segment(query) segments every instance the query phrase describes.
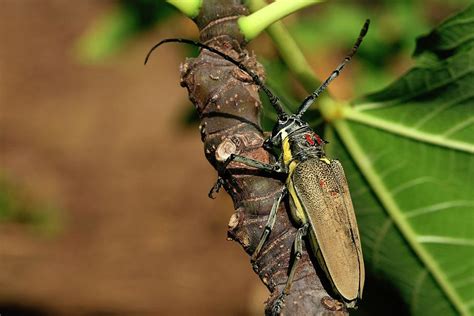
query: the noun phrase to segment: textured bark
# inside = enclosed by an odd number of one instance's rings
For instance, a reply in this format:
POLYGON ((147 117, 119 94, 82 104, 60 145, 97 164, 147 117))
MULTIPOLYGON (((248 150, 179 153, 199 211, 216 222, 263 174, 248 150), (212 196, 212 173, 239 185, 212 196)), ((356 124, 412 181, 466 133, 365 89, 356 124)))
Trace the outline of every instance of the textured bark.
MULTIPOLYGON (((197 58, 188 60, 181 66, 182 85, 188 89, 190 99, 198 111, 201 121, 200 129, 207 159, 225 179, 224 189, 231 195, 236 210, 229 222, 228 236, 241 244, 250 256, 258 243, 275 197, 280 193, 284 185, 281 179, 274 179, 256 170, 238 163, 231 163, 226 170, 222 170, 222 162, 231 152, 266 162, 274 161, 273 157, 262 148, 264 137, 259 121, 261 106, 257 86, 253 84, 250 77, 229 62, 214 54, 203 50, 197 58)), ((264 77, 263 69, 251 55, 244 49, 245 41, 237 26, 237 18, 248 13, 246 8, 238 0, 204 0, 200 13, 194 20, 199 28, 201 41, 242 62, 262 78, 264 77)), ((282 203, 279 209, 276 224, 256 263, 254 269, 271 293, 266 308, 266 314, 270 316, 274 301, 281 292, 286 282, 296 228, 289 218, 289 209, 287 203, 282 203)), ((281 312, 282 315, 347 315, 346 311, 342 304, 331 298, 323 287, 315 269, 312 259, 305 250, 299 263, 294 282, 281 312)))

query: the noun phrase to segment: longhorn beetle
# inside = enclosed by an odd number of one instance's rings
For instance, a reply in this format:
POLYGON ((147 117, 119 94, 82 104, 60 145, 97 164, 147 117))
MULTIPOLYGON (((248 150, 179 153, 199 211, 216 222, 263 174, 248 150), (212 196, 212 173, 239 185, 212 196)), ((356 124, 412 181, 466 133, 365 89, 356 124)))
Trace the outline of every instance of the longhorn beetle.
MULTIPOLYGON (((290 209, 292 217, 299 225, 294 242, 294 254, 285 288, 275 302, 273 312, 279 313, 285 297, 289 293, 298 262, 302 254, 302 238, 307 236, 312 251, 326 275, 335 293, 342 299, 346 306, 354 308, 358 300, 362 298, 365 275, 364 265, 358 228, 346 178, 342 166, 338 160, 333 160, 326 157, 323 147, 326 142, 309 127, 308 123, 303 120, 302 116, 315 100, 340 73, 356 52, 368 30, 370 21, 366 20, 351 51, 325 81, 310 95, 306 97, 295 114, 287 114, 283 109, 278 98, 265 86, 256 74, 241 63, 214 48, 201 43, 185 39, 166 39, 152 47, 145 59, 145 64, 153 51, 163 43, 174 42, 190 44, 215 53, 238 67, 249 75, 268 97, 278 116, 278 120, 273 129, 272 134, 264 143, 264 147, 269 150, 275 147, 281 148, 282 154, 276 164, 268 164, 242 156, 233 154, 224 162, 224 168, 232 161, 239 162, 263 171, 286 176, 286 184, 281 193, 276 197, 260 240, 250 260, 254 263, 272 230, 275 223, 277 210, 284 197, 289 194, 290 209)), ((221 176, 211 191, 218 191, 223 182, 221 176)))

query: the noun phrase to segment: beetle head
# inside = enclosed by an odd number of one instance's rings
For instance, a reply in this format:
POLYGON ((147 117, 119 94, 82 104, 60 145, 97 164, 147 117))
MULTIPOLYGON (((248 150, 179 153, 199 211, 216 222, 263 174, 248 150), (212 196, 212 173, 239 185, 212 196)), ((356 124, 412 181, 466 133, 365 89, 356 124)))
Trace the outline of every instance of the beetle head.
POLYGON ((280 145, 282 140, 288 135, 293 132, 300 129, 308 126, 308 124, 297 116, 292 114, 291 116, 283 116, 279 118, 273 129, 272 133, 271 142, 276 146, 280 145))

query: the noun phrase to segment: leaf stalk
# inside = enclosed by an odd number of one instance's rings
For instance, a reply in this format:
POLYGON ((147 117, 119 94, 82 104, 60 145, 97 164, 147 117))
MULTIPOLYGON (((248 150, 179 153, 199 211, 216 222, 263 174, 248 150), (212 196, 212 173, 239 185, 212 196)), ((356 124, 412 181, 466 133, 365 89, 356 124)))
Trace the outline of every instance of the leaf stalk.
POLYGON ((240 17, 238 21, 239 27, 247 42, 258 36, 261 32, 272 24, 278 21, 286 16, 312 4, 324 1, 325 0, 279 0, 271 3, 249 15, 240 17))
POLYGON ((192 18, 196 17, 199 13, 200 9, 202 5, 202 0, 166 0, 166 2, 176 7, 177 9, 190 18, 192 18))

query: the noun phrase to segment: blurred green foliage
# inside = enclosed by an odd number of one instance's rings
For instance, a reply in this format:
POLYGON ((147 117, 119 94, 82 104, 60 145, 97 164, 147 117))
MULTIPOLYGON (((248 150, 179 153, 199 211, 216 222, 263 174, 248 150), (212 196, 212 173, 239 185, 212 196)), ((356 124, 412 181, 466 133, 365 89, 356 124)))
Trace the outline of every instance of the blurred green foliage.
POLYGON ((79 59, 84 62, 100 62, 112 54, 117 52, 130 40, 141 33, 150 29, 178 12, 164 1, 146 0, 120 0, 112 12, 108 12, 102 17, 79 39, 76 50, 79 59))
POLYGON ((4 176, 0 176, 0 222, 5 222, 23 225, 30 228, 35 231, 45 235, 54 235, 61 230, 60 212, 58 208, 50 203, 43 202, 33 197, 20 185, 9 179, 4 176))

